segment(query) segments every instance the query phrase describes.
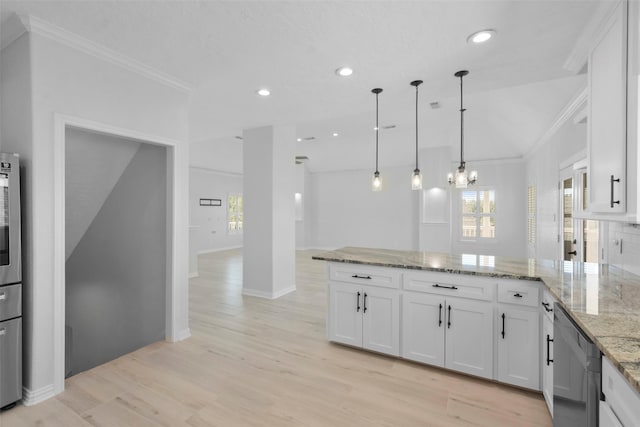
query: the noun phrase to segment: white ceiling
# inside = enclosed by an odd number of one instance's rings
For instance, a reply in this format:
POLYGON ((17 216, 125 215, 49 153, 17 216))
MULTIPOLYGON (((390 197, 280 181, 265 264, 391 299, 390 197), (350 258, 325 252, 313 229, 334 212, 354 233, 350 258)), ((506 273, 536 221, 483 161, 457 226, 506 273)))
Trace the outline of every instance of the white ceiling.
POLYGON ((414 90, 408 82, 421 78, 421 147, 459 144, 458 81, 452 74, 459 69, 471 70, 465 81, 467 160, 524 156, 552 123, 561 108, 584 84, 584 79, 562 68, 581 32, 601 2, 585 0, 359 1, 25 1, 1 0, 0 5, 0 25, 14 12, 31 14, 180 79, 193 87, 190 131, 192 141, 230 141, 245 128, 271 124, 297 124, 299 137, 316 136, 316 141, 299 144, 299 154, 310 156, 310 170, 323 170, 371 167, 375 99, 370 90, 376 86, 385 89, 380 96, 380 122, 398 126, 381 134, 381 157, 390 164, 410 164, 414 135, 414 90), (466 44, 467 35, 484 28, 497 29, 497 37, 482 45, 466 44), (338 78, 333 71, 341 65, 351 65, 356 72, 349 78, 338 78), (269 98, 260 98, 253 92, 264 85, 273 91, 269 98), (440 101, 441 109, 429 109, 429 101, 440 101), (334 131, 341 133, 337 138, 329 136, 334 131))

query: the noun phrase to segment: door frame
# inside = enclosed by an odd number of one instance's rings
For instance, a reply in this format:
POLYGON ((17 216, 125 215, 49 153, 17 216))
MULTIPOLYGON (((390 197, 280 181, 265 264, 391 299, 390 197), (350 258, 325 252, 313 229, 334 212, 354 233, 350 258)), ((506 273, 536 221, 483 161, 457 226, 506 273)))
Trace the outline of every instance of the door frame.
POLYGON ((70 128, 134 140, 140 142, 167 147, 167 211, 166 234, 166 285, 165 340, 172 342, 182 340, 191 336, 188 327, 181 329, 185 301, 182 295, 180 275, 181 270, 178 259, 180 239, 180 217, 176 208, 176 190, 180 184, 178 173, 179 165, 177 155, 177 148, 182 142, 129 129, 125 129, 94 121, 72 116, 55 113, 54 118, 54 142, 53 153, 54 175, 53 185, 54 195, 54 222, 53 297, 53 385, 55 394, 64 391, 65 369, 65 284, 66 279, 65 256, 65 165, 66 129, 70 128))

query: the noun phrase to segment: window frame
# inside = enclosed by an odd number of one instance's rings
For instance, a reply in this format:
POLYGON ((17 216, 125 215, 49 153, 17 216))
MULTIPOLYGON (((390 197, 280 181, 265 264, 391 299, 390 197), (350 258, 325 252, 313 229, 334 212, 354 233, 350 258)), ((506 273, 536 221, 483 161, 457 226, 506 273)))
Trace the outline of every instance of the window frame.
POLYGON ((495 187, 489 186, 480 187, 461 189, 460 194, 458 199, 459 203, 459 216, 457 228, 459 235, 459 240, 462 242, 483 242, 488 243, 493 242, 497 242, 497 207, 497 192, 495 187), (494 212, 490 213, 480 213, 480 192, 493 192, 494 208, 494 212), (484 217, 493 218, 494 228, 494 232, 492 237, 482 237, 480 234, 481 225, 479 220, 484 217), (476 213, 464 213, 464 201, 463 196, 465 192, 475 192, 476 213), (473 217, 475 220, 476 236, 464 236, 464 217, 473 217))
POLYGON ((244 206, 243 193, 229 192, 227 195, 226 223, 227 235, 239 235, 243 234, 243 225, 244 215, 243 208, 244 206), (241 201, 241 207, 240 211, 235 213, 235 216, 231 211, 232 205, 231 198, 236 196, 236 200, 233 204, 237 206, 237 200, 240 199, 241 201), (236 228, 232 229, 230 225, 236 222, 236 228), (238 228, 237 225, 239 222, 240 226, 238 228), (232 217, 235 217, 235 220, 232 220, 232 217))

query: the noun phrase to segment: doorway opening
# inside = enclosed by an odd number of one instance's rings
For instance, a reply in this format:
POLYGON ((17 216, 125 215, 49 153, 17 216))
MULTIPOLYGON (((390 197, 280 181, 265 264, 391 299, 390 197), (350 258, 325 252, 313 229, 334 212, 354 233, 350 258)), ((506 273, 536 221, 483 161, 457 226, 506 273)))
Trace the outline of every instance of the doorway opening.
POLYGON ((73 375, 165 338, 167 297, 168 225, 167 181, 168 177, 167 147, 115 136, 68 127, 65 135, 65 378, 73 375))
POLYGON ((560 189, 562 226, 561 235, 561 258, 565 261, 576 261, 590 263, 598 263, 600 259, 600 232, 599 222, 595 220, 584 219, 583 217, 588 207, 588 184, 586 167, 571 167, 561 171, 560 189))

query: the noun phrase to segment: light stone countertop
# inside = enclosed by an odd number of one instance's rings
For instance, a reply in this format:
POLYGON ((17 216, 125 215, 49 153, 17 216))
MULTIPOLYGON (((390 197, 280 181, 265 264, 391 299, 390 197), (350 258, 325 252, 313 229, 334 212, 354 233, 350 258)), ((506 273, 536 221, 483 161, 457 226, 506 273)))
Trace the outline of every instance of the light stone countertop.
POLYGON ((469 254, 452 254, 352 247, 346 247, 314 255, 313 259, 334 262, 361 264, 395 268, 425 270, 457 274, 464 274, 491 277, 542 281, 575 321, 626 378, 635 389, 640 393, 640 277, 612 266, 589 263, 511 258, 469 254))

